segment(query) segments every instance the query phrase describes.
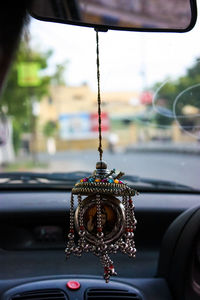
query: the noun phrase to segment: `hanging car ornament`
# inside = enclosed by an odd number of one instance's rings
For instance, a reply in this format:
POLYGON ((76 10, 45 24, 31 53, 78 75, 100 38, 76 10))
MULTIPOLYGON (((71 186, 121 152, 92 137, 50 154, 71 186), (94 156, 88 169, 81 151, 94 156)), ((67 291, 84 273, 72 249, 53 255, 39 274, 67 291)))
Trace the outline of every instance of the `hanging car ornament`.
POLYGON ((117 275, 112 261, 109 255, 120 251, 125 254, 127 254, 131 257, 135 257, 136 252, 134 238, 134 232, 136 228, 136 220, 134 214, 134 205, 131 197, 136 195, 138 192, 119 179, 125 174, 121 172, 116 173, 115 169, 108 171, 106 163, 102 161, 102 155, 101 116, 101 111, 99 63, 98 31, 96 34, 97 40, 97 68, 98 90, 98 105, 99 127, 99 146, 98 150, 100 155, 100 160, 96 165, 96 169, 91 176, 80 179, 72 189, 70 211, 70 225, 67 246, 65 250, 67 259, 72 254, 79 256, 84 252, 90 252, 99 257, 104 268, 104 280, 109 283, 110 276, 117 275), (77 200, 77 207, 75 211, 75 204, 75 200, 77 200))
POLYGON ((72 254, 79 256, 84 252, 91 252, 100 258, 101 261, 104 268, 104 277, 107 283, 111 275, 116 275, 113 263, 109 256, 109 254, 119 251, 132 257, 135 257, 136 252, 134 238, 134 233, 136 226, 136 220, 134 214, 134 206, 131 197, 135 195, 137 192, 119 179, 124 174, 122 173, 116 174, 114 169, 110 172, 108 171, 106 163, 100 161, 96 165, 96 170, 91 176, 83 178, 76 184, 72 190, 70 213, 70 227, 68 237, 68 243, 65 251, 68 258, 72 254), (74 213, 74 199, 76 194, 77 195, 78 207, 74 213), (78 235, 78 243, 75 242, 75 230, 78 235))

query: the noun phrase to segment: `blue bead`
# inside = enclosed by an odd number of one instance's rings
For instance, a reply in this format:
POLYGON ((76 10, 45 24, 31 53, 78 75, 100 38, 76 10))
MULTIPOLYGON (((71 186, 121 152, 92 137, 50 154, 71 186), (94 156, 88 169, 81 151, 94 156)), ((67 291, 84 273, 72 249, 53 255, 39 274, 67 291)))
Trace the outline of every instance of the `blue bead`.
POLYGON ((89 178, 88 182, 89 181, 90 182, 94 182, 94 178, 89 178))
POLYGON ((107 180, 110 182, 108 183, 113 183, 115 181, 112 179, 107 180))

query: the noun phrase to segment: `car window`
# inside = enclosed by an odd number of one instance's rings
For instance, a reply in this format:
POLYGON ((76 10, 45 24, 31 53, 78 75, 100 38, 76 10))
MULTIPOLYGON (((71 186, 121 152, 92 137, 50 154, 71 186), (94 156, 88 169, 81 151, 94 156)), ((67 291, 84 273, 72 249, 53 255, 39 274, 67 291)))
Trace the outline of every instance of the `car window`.
MULTIPOLYGON (((197 41, 200 26, 199 21, 193 30, 187 33, 160 33, 114 32, 100 33, 100 69, 102 109, 102 123, 104 158, 110 169, 115 168, 121 170, 130 175, 175 182, 199 189, 200 151, 200 50, 197 41)), ((96 54, 95 33, 93 29, 38 21, 31 18, 29 28, 24 32, 18 53, 9 74, 6 87, 0 103, 0 172, 40 172, 44 173, 81 171, 90 172, 95 168, 95 164, 98 159, 98 132, 96 54)))

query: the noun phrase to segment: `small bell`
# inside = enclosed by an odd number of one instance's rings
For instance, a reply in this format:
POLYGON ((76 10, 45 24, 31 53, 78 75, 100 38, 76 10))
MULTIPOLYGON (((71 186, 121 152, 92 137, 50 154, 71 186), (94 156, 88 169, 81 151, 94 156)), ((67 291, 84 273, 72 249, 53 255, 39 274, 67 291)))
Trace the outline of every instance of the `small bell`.
POLYGON ((105 162, 99 161, 96 165, 96 169, 91 176, 80 179, 75 185, 72 191, 71 197, 70 218, 70 227, 68 235, 68 243, 65 251, 68 258, 72 254, 79 256, 84 252, 90 252, 99 257, 104 268, 104 278, 107 283, 111 276, 117 275, 114 268, 113 262, 108 255, 120 251, 134 258, 136 252, 134 238, 134 233, 136 226, 136 220, 134 214, 134 206, 131 197, 138 193, 122 181, 120 179, 123 173, 116 174, 115 169, 109 171, 105 162), (74 211, 74 204, 75 194, 77 198, 78 205, 76 211, 74 211), (75 230, 78 234, 78 239, 77 244, 75 241, 75 230))

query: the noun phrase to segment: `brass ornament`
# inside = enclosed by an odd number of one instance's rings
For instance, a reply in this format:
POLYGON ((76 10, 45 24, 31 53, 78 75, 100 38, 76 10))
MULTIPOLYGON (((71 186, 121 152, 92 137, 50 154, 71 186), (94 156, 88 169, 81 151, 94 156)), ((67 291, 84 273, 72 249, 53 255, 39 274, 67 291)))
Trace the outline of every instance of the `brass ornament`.
POLYGON ((96 163, 96 170, 88 177, 83 178, 78 181, 72 189, 70 208, 70 224, 68 236, 67 246, 65 250, 66 256, 68 259, 72 253, 77 256, 81 256, 83 252, 90 252, 99 257, 104 269, 104 278, 107 284, 111 276, 117 275, 113 262, 110 257, 110 254, 114 254, 119 251, 129 256, 134 258, 136 251, 134 239, 134 234, 136 227, 136 221, 134 213, 134 205, 132 199, 138 192, 131 188, 120 179, 125 174, 121 172, 117 174, 115 169, 108 171, 106 163, 102 161, 102 156, 103 152, 102 145, 101 120, 100 74, 99 55, 99 39, 97 30, 96 34, 97 54, 97 60, 98 104, 98 117, 99 125, 98 129, 99 135, 99 145, 98 149, 100 161, 96 163))
POLYGON ((117 275, 113 263, 109 255, 119 251, 132 257, 135 257, 136 249, 134 239, 134 232, 136 228, 136 220, 134 214, 134 205, 132 201, 132 197, 138 193, 119 179, 122 174, 116 174, 114 169, 109 172, 105 163, 98 162, 95 171, 91 176, 83 178, 77 182, 72 190, 70 214, 70 226, 67 246, 65 251, 67 258, 72 254, 79 256, 84 252, 90 252, 99 257, 104 268, 104 278, 107 283, 112 275, 117 275), (74 202, 76 198, 77 203, 77 207, 74 211, 74 202), (75 231, 78 235, 78 242, 75 241, 75 231))

